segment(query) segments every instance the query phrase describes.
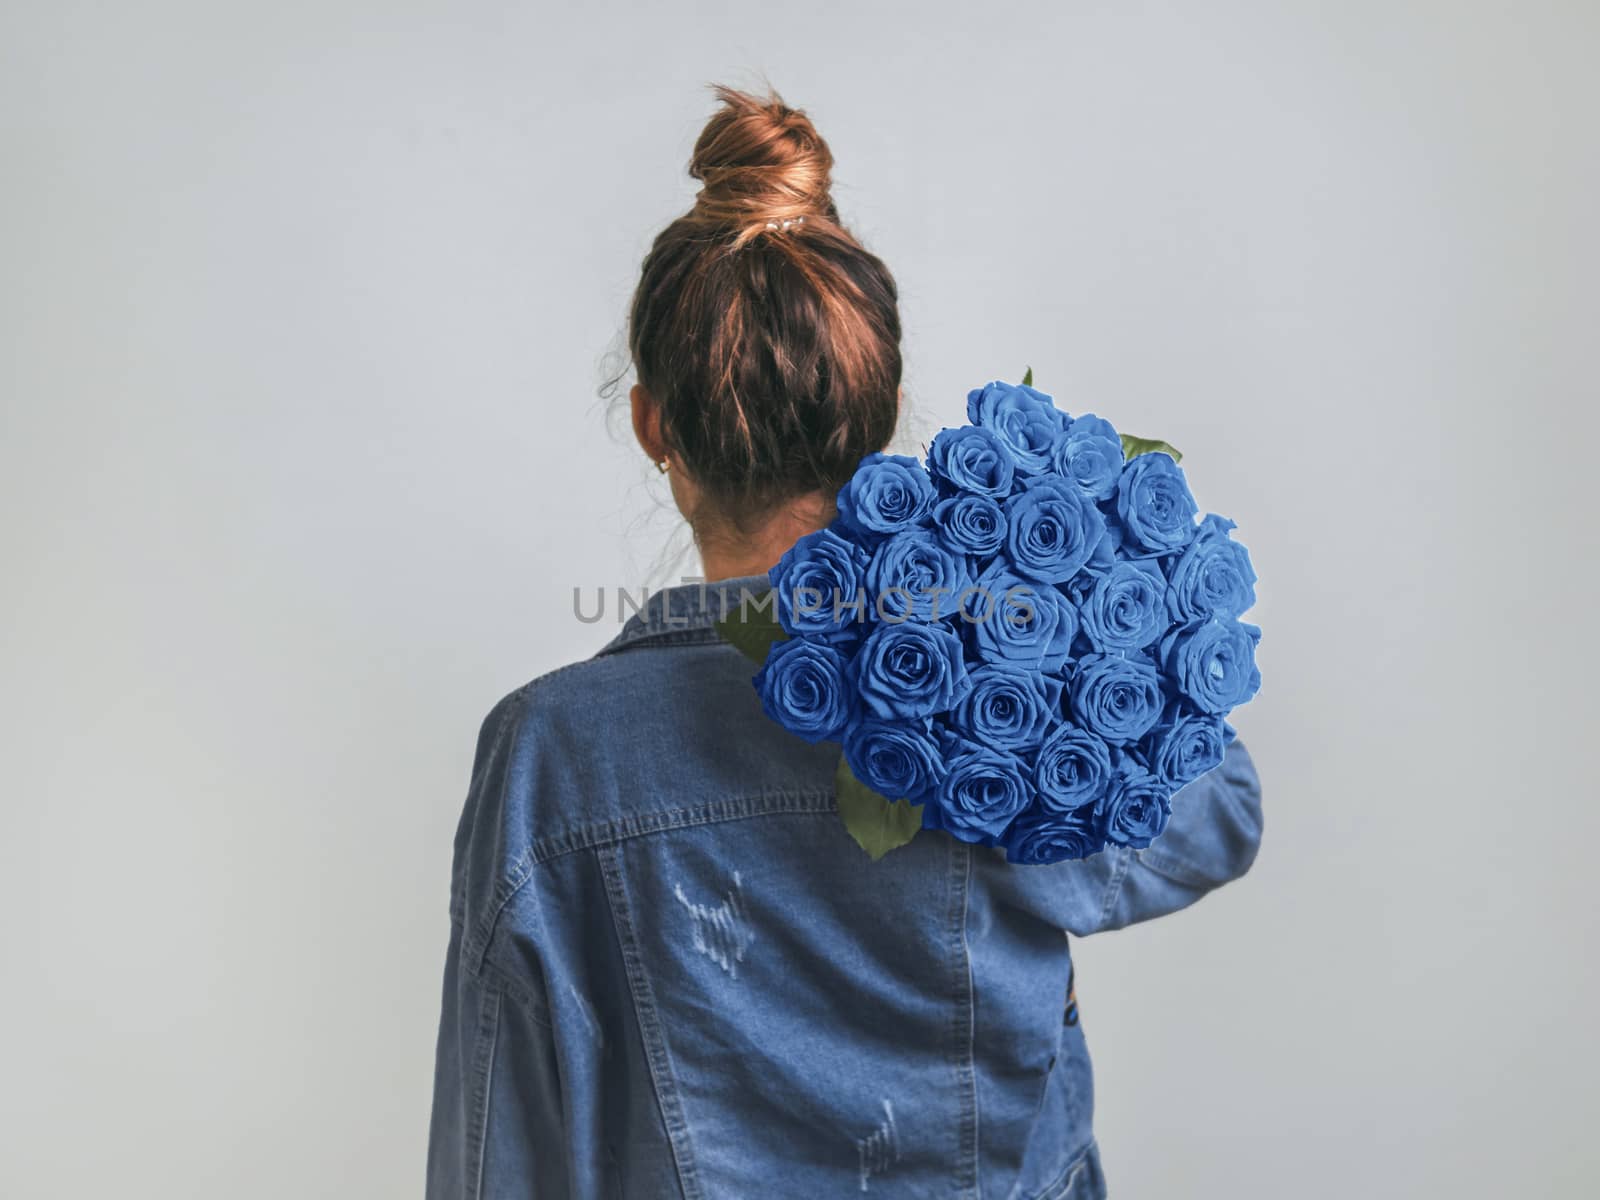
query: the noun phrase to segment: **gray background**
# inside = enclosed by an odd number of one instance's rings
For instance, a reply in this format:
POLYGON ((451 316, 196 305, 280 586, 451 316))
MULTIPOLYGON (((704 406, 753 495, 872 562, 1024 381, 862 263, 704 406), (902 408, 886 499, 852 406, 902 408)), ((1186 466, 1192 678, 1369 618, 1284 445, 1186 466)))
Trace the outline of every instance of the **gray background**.
POLYGON ((1595 1042, 1594 529, 1597 15, 1586 3, 863 4, 151 3, 7 2, 0 18, 0 553, 0 929, 0 1195, 391 1196, 420 1191, 451 848, 478 721, 500 694, 611 636, 572 619, 572 587, 661 585, 694 568, 656 478, 595 397, 649 238, 691 200, 684 166, 715 81, 777 85, 832 141, 842 212, 903 285, 910 449, 959 416, 967 387, 1032 366, 1061 403, 1181 446, 1203 507, 1235 516, 1260 569, 1265 691, 1238 719, 1266 780, 1266 843, 1253 873, 1186 914, 1081 945, 1079 1000, 1098 1070, 1099 1134, 1119 1197, 1592 1196, 1600 1185, 1595 1042))

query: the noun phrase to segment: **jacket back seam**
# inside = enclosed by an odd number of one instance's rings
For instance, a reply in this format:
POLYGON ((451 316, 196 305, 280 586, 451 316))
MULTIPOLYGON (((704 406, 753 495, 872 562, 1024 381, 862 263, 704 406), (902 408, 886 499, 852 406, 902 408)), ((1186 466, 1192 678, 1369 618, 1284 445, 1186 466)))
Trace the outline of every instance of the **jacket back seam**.
POLYGON ((658 1110, 662 1118, 684 1200, 701 1200, 702 1196, 687 1123, 671 1068, 670 1055, 656 1008, 653 992, 644 968, 621 874, 617 844, 609 844, 595 849, 602 875, 611 917, 618 940, 636 1020, 639 1025, 658 1110))
POLYGON ((950 838, 952 896, 950 910, 952 940, 953 990, 952 1031, 956 1072, 961 1105, 957 1141, 957 1181, 960 1195, 978 1200, 981 1190, 978 1156, 979 1121, 975 1053, 975 1001, 970 952, 967 936, 972 851, 968 843, 950 838))

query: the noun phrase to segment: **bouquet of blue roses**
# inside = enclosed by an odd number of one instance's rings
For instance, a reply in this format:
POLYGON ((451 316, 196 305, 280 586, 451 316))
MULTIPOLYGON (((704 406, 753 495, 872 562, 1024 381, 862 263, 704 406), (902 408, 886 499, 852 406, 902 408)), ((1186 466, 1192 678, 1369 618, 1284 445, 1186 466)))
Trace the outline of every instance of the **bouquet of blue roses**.
POLYGON ((1109 845, 1148 846, 1168 823, 1172 793, 1219 764, 1232 733, 1224 718, 1260 688, 1254 653, 1260 629, 1239 620, 1254 602, 1255 573, 1229 519, 1199 513, 1172 446, 1123 435, 1094 414, 1071 417, 1032 385, 1031 370, 1019 386, 995 381, 968 394, 968 424, 939 432, 925 459, 879 453, 868 456, 838 495, 835 522, 797 542, 771 571, 767 628, 745 607, 722 620, 723 634, 762 664, 753 681, 767 714, 802 739, 842 743, 837 780, 840 810, 852 835, 875 858, 926 828, 1003 849, 1014 863, 1043 863, 1089 857, 1109 845))

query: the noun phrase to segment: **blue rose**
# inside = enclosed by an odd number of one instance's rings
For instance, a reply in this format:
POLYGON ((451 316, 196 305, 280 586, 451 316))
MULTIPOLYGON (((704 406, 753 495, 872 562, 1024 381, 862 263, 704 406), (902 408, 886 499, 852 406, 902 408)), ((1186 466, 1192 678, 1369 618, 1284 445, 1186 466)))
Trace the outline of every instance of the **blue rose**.
POLYGON ((1005 538, 1006 522, 1001 507, 994 500, 982 495, 965 492, 939 502, 934 511, 934 520, 937 537, 948 547, 958 553, 982 558, 991 556, 999 550, 1005 538))
POLYGON ((805 535, 781 557, 778 563, 769 571, 779 622, 790 636, 831 635, 840 631, 848 624, 864 620, 865 605, 851 607, 862 595, 868 556, 864 550, 829 528, 805 535))
POLYGON ((1228 532, 1236 527, 1234 521, 1209 513, 1203 518, 1193 541, 1173 565, 1166 600, 1171 618, 1180 624, 1212 617, 1235 618, 1242 616, 1255 602, 1254 584, 1257 578, 1245 547, 1231 540, 1228 532))
POLYGON ((1108 499, 1117 489, 1124 463, 1123 452, 1119 435, 1109 422, 1090 414, 1084 414, 1072 422, 1065 436, 1058 439, 1052 450, 1052 466, 1056 472, 1070 481, 1087 498, 1098 501, 1108 499))
POLYGON ((1225 723, 1220 717, 1197 714, 1181 715, 1169 725, 1159 726, 1148 735, 1146 753, 1152 773, 1174 790, 1192 782, 1222 763, 1227 737, 1225 723))
POLYGON ((870 540, 921 524, 930 516, 937 497, 936 490, 927 472, 917 460, 908 456, 873 453, 864 457, 852 477, 839 492, 837 500, 839 519, 844 527, 863 538, 870 540))
POLYGON ((1150 553, 1166 554, 1186 547, 1196 534, 1194 519, 1198 509, 1187 485, 1183 471, 1171 457, 1162 452, 1150 452, 1134 458, 1123 468, 1117 488, 1117 513, 1131 539, 1150 553))
POLYGON ((1016 470, 1024 474, 1038 474, 1050 469, 1053 445, 1069 424, 1067 415, 1056 408, 1050 396, 1027 386, 994 381, 968 394, 968 419, 975 425, 991 430, 1008 449, 1016 463, 1016 470))
POLYGON ((874 716, 885 719, 926 717, 952 709, 965 695, 970 685, 959 638, 944 625, 909 622, 880 624, 865 640, 852 662, 857 685, 866 709, 874 716))
POLYGON ((1260 674, 1253 659, 1260 634, 1260 628, 1231 619, 1212 618, 1206 621, 1172 630, 1161 643, 1160 656, 1164 669, 1175 681, 1178 690, 1203 713, 1221 715, 1254 696, 1260 685, 1260 674))
POLYGON ((879 617, 886 621, 903 621, 912 617, 923 621, 955 618, 959 596, 969 585, 964 557, 953 553, 938 541, 930 530, 911 529, 896 534, 879 543, 870 560, 867 576, 872 602, 879 617))
POLYGON ((1164 830, 1170 816, 1170 791, 1162 781, 1130 761, 1124 761, 1096 806, 1096 815, 1108 841, 1134 848, 1145 848, 1164 830))
POLYGON ((1135 546, 1133 553, 1125 553, 1124 548, 1124 533, 1115 518, 1107 514, 1105 525, 1105 534, 1099 541, 1081 573, 1064 585, 1077 603, 1085 599, 1097 576, 1107 570, 1119 560, 1156 560, 1157 556, 1150 555, 1135 546))
POLYGON ((1079 625, 1077 612, 1068 598, 1056 588, 1037 584, 1009 572, 998 561, 983 573, 962 599, 961 618, 977 656, 985 662, 1014 664, 1046 672, 1059 671, 1068 660, 1079 625))
POLYGON ((1014 752, 1022 752, 1037 745, 1060 712, 1062 685, 1059 679, 1013 665, 986 665, 970 670, 971 690, 950 716, 951 724, 972 742, 1014 752))
POLYGON ((1056 583, 1071 579, 1087 563, 1107 530, 1103 514, 1071 484, 1052 475, 1029 481, 1029 486, 1007 499, 1004 510, 1008 526, 1006 545, 1014 570, 1042 583, 1056 583))
POLYGON ((1009 494, 1014 480, 1015 460, 1005 443, 990 429, 980 426, 971 425, 940 430, 929 449, 928 466, 934 477, 959 490, 994 498, 1002 498, 1009 494))
POLYGON ((1140 650, 1157 640, 1168 628, 1165 594, 1168 582, 1154 562, 1119 560, 1099 575, 1080 607, 1082 629, 1097 650, 1104 652, 1140 650))
POLYGON ((1035 759, 1034 782, 1042 809, 1057 814, 1070 812, 1094 801, 1102 792, 1112 773, 1110 751, 1104 739, 1069 723, 1056 728, 1041 745, 1035 759))
POLYGON ((1111 422, 1092 413, 1085 413, 1069 421, 1068 434, 1076 436, 1097 436, 1116 442, 1120 453, 1121 443, 1119 434, 1111 422))
POLYGON ((1007 830, 1003 839, 1008 861, 1021 864, 1037 865, 1088 858, 1105 847, 1105 838, 1093 805, 1064 813, 1030 812, 1016 819, 1007 830))
POLYGON ((1163 702, 1159 676, 1154 666, 1144 660, 1097 654, 1079 659, 1071 684, 1071 707, 1076 723, 1114 745, 1125 745, 1139 740, 1161 717, 1163 702))
POLYGON ((945 767, 939 745, 932 733, 929 722, 887 722, 869 719, 860 722, 847 729, 843 745, 844 755, 855 777, 877 793, 892 800, 905 799, 914 804, 923 804, 945 775, 945 767))
POLYGON ((854 692, 848 681, 845 658, 829 645, 797 638, 773 644, 754 681, 765 712, 791 733, 813 743, 838 737, 853 713, 854 692))
POLYGON ((1024 779, 1025 767, 1018 757, 1007 752, 947 736, 942 750, 947 766, 946 774, 923 813, 923 826, 942 829, 961 840, 994 844, 1012 820, 1028 806, 1031 796, 1024 779))

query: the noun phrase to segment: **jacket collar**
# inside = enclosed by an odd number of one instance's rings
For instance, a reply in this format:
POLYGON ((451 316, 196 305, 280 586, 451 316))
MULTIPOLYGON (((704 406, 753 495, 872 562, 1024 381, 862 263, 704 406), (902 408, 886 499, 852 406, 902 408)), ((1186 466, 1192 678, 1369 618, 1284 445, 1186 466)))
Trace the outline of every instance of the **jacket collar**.
POLYGON ((715 624, 725 614, 736 609, 747 598, 762 597, 771 590, 766 573, 707 582, 694 582, 676 585, 651 592, 638 611, 631 614, 616 636, 597 653, 603 655, 644 644, 703 643, 717 639, 715 624))

